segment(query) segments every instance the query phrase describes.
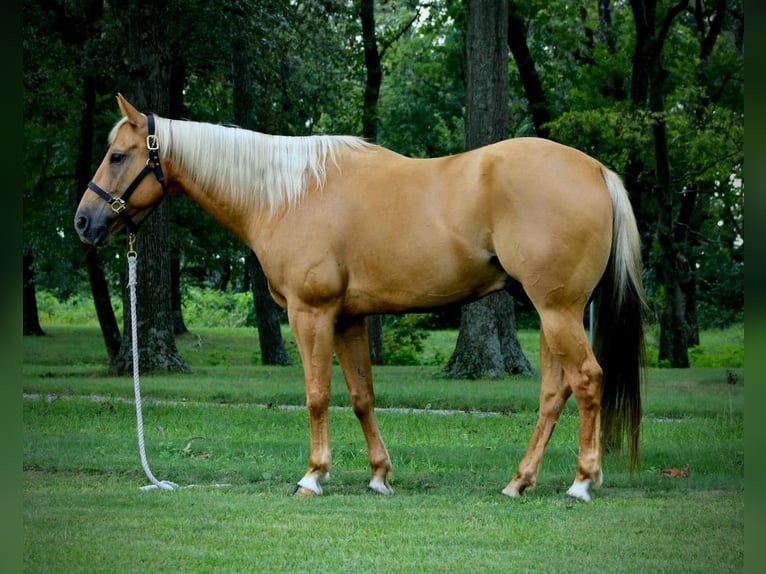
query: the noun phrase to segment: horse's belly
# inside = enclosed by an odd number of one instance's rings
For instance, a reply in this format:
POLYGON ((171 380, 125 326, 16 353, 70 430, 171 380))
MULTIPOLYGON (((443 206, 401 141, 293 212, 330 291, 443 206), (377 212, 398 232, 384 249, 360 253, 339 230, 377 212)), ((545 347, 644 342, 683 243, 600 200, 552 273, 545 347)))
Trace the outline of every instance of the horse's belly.
POLYGON ((432 264, 418 267, 403 265, 372 273, 354 274, 350 277, 345 299, 345 311, 350 314, 394 313, 425 310, 444 306, 449 304, 474 300, 504 287, 508 277, 502 270, 491 265, 472 265, 464 263, 457 266, 439 267, 432 264))

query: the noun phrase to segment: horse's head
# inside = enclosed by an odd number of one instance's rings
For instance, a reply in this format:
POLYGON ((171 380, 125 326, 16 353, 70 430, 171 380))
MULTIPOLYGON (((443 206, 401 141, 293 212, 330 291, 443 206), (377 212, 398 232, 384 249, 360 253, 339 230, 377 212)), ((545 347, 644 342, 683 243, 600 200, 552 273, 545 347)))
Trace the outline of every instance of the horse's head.
POLYGON ((154 119, 137 111, 122 95, 118 93, 117 98, 119 107, 124 117, 114 128, 107 152, 82 198, 74 218, 74 226, 82 241, 89 244, 102 245, 107 242, 111 234, 126 226, 133 232, 137 231, 137 226, 160 201, 165 193, 164 175, 161 168, 158 152, 159 144, 154 125, 154 119))

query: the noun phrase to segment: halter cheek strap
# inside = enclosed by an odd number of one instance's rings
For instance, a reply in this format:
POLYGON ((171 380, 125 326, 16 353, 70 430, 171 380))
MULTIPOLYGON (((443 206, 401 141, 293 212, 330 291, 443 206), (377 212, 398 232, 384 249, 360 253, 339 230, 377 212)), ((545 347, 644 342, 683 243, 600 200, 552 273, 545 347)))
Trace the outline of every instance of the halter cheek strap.
POLYGON ((146 140, 146 144, 149 156, 143 169, 139 173, 120 197, 116 197, 107 192, 92 181, 86 186, 93 191, 110 205, 113 211, 121 217, 130 231, 135 234, 138 230, 139 224, 133 221, 127 213, 126 208, 127 201, 144 178, 152 172, 162 187, 162 198, 150 209, 149 214, 157 207, 166 194, 165 178, 160 164, 158 152, 159 148, 159 141, 155 132, 155 122, 153 114, 147 114, 148 134, 146 140))

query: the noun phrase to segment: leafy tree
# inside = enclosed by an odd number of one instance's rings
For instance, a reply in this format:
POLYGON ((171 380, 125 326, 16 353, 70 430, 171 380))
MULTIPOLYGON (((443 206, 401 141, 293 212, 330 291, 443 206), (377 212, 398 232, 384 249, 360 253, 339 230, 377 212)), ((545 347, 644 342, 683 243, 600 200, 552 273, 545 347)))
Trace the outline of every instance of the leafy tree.
MULTIPOLYGON (((683 348, 694 344, 697 330, 744 319, 744 281, 744 8, 741 0, 564 1, 510 1, 507 47, 514 59, 507 69, 508 132, 514 135, 545 135, 595 156, 624 175, 643 238, 645 282, 663 342, 662 360, 683 365, 683 348), (664 129, 667 170, 661 152, 664 129), (662 103, 651 90, 659 87, 662 103)), ((35 286, 65 298, 85 290, 106 294, 97 300, 97 309, 107 308, 108 292, 123 287, 125 273, 123 247, 117 242, 96 252, 83 251, 70 222, 85 176, 95 170, 106 135, 116 119, 114 92, 137 84, 128 75, 122 7, 93 0, 27 0, 24 4, 24 142, 23 259, 26 287, 35 286)), ((291 0, 167 1, 163 33, 171 58, 165 62, 170 99, 166 114, 216 123, 235 120, 234 43, 240 31, 248 38, 236 53, 249 62, 252 126, 260 131, 290 135, 317 133, 364 133, 364 95, 366 74, 360 0, 295 1, 291 0), (236 21, 232 7, 239 5, 246 16, 236 21)), ((376 39, 382 76, 375 114, 375 138, 381 144, 413 157, 430 157, 459 152, 464 148, 465 70, 464 13, 462 0, 374 1, 376 39)), ((228 290, 249 288, 246 253, 236 238, 183 198, 170 198, 171 243, 174 304, 180 319, 180 296, 185 286, 198 285, 228 290)), ((35 317, 33 292, 24 303, 35 317)))
POLYGON ((540 45, 536 35, 544 33, 558 40, 556 26, 570 29, 568 45, 577 58, 565 57, 560 65, 548 59, 544 67, 557 66, 560 98, 551 122, 551 137, 592 154, 621 172, 626 180, 643 238, 646 286, 660 329, 661 360, 678 367, 688 363, 686 349, 695 342, 698 325, 711 326, 712 308, 722 308, 719 317, 741 317, 743 294, 734 278, 730 295, 717 301, 706 299, 711 292, 699 279, 714 274, 737 278, 744 276, 743 260, 737 255, 745 237, 738 230, 741 215, 743 147, 743 58, 741 52, 741 2, 703 2, 611 4, 600 0, 598 13, 586 10, 588 3, 556 25, 546 18, 544 10, 530 12, 531 49, 540 45), (722 240, 732 257, 725 273, 715 247, 722 240), (722 202, 734 208, 734 217, 720 218, 722 202))
POLYGON ((389 49, 383 65, 386 81, 381 87, 378 111, 378 142, 409 157, 439 157, 464 151, 464 115, 465 107, 463 7, 461 0, 442 0, 427 3, 427 10, 421 11, 411 27, 389 49))
POLYGON ((104 77, 105 61, 94 56, 101 46, 100 37, 103 3, 95 0, 71 3, 32 1, 24 3, 25 173, 24 216, 25 322, 36 322, 36 304, 31 285, 37 284, 65 298, 78 289, 83 277, 79 270, 85 268, 94 291, 94 300, 98 317, 102 324, 107 352, 111 359, 119 348, 120 336, 109 298, 107 276, 95 251, 84 247, 74 236, 71 226, 71 216, 92 172, 92 140, 95 94, 99 78, 104 77), (62 66, 60 62, 75 62, 75 65, 62 66))

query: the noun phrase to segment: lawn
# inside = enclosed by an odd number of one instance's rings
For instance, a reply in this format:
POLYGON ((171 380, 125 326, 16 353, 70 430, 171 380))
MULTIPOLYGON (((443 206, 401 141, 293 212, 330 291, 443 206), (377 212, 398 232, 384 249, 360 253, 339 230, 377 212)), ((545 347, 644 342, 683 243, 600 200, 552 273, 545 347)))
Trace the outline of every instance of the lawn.
MULTIPOLYGON (((334 370, 330 421, 334 469, 321 498, 299 500, 289 495, 306 468, 308 432, 300 367, 274 368, 254 364, 255 332, 249 329, 200 329, 178 341, 192 374, 142 376, 147 455, 155 476, 188 487, 172 491, 140 490, 147 482, 138 460, 131 377, 111 375, 105 367, 98 328, 49 326, 47 338, 25 338, 23 345, 23 564, 29 572, 468 572, 742 572, 744 563, 744 369, 737 367, 700 367, 686 370, 650 369, 645 391, 641 470, 631 478, 624 456, 605 456, 605 481, 590 504, 572 503, 561 496, 574 478, 577 428, 576 407, 569 403, 549 445, 537 487, 516 501, 500 495, 524 450, 535 421, 539 382, 534 378, 469 381, 446 380, 436 365, 375 368, 380 426, 394 465, 392 498, 366 493, 368 472, 363 436, 349 407, 339 368, 334 370), (689 475, 670 477, 671 469, 686 470, 689 475)), ((449 333, 434 336, 429 353, 451 345, 449 333)), ((523 332, 522 344, 532 360, 537 335, 523 332)), ((705 357, 721 345, 711 343, 705 357)))

